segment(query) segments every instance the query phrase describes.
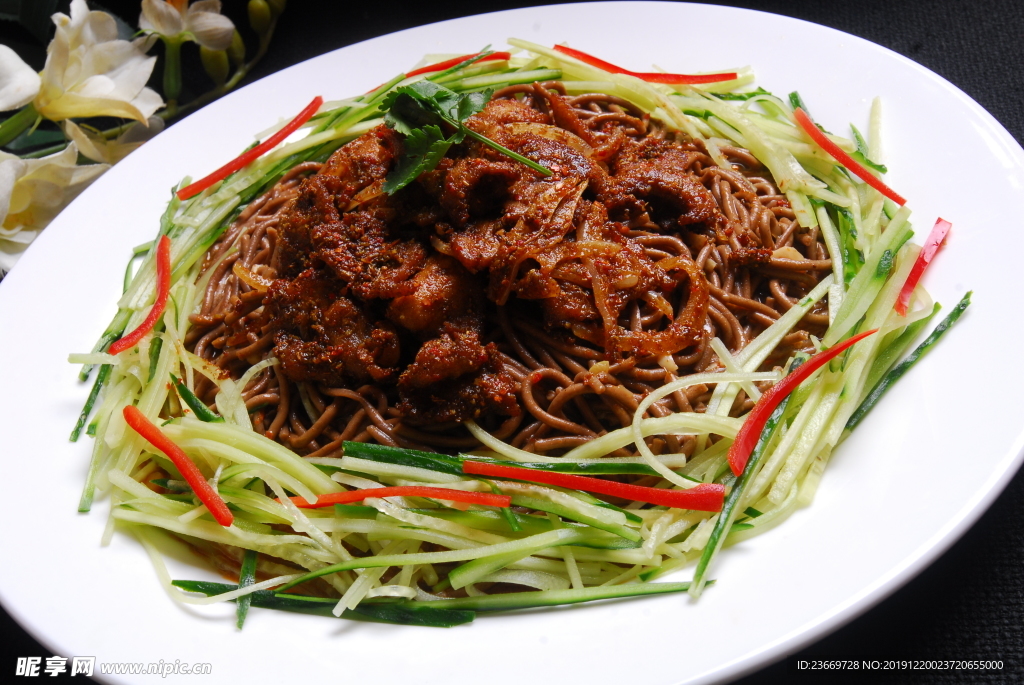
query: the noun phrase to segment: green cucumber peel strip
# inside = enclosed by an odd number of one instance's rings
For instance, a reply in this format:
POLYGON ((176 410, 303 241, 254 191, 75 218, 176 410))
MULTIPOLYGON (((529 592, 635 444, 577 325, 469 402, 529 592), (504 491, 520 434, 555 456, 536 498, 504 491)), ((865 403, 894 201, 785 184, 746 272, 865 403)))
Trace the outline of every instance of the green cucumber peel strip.
POLYGON ((223 417, 217 415, 211 410, 179 379, 172 373, 170 376, 174 385, 182 399, 195 414, 198 419, 205 422, 224 422, 223 417))
POLYGON ((415 450, 368 443, 343 442, 343 453, 347 456, 384 463, 421 468, 437 472, 460 476, 464 475, 459 458, 443 454, 424 452, 415 450))
MULTIPOLYGON (((264 590, 250 593, 251 605, 255 607, 309 614, 360 621, 431 627, 451 627, 471 622, 475 617, 475 612, 454 608, 436 607, 408 602, 382 602, 364 601, 354 609, 346 609, 339 618, 332 613, 339 600, 335 599, 277 593, 264 590)), ((237 585, 201 581, 173 580, 173 585, 187 591, 212 596, 237 589, 237 585)))
MULTIPOLYGON (((238 588, 243 588, 253 585, 255 581, 257 560, 258 552, 247 548, 244 553, 240 571, 238 588)), ((252 601, 252 595, 248 594, 236 598, 236 623, 238 630, 242 629, 249 609, 252 601)))
POLYGON ((683 592, 687 591, 691 585, 688 581, 675 583, 638 583, 610 586, 600 586, 577 589, 555 590, 511 593, 430 601, 428 605, 448 609, 463 609, 481 612, 487 612, 567 605, 600 600, 647 596, 683 592))
POLYGON ((766 90, 762 87, 758 87, 757 90, 740 93, 716 93, 715 95, 718 99, 728 101, 745 101, 757 96, 764 95, 772 96, 772 93, 766 90))
POLYGON ((920 360, 957 321, 969 305, 973 291, 968 291, 949 314, 942 320, 925 340, 905 359, 885 375, 873 388, 847 422, 845 429, 846 433, 852 431, 874 407, 884 394, 911 368, 920 360))
POLYGON ((743 472, 727 496, 721 512, 696 567, 693 583, 689 591, 694 598, 699 597, 706 583, 705 575, 713 559, 723 545, 727 537, 727 529, 731 530, 738 511, 738 504, 747 486, 752 478, 763 455, 782 419, 790 399, 787 395, 771 414, 747 463, 743 472))
MULTIPOLYGON (((335 504, 334 508, 336 516, 342 518, 376 520, 379 513, 375 508, 363 505, 357 505, 335 504)), ((412 510, 417 512, 422 510, 412 510)))
POLYGON ((90 414, 91 414, 101 390, 108 380, 113 367, 107 363, 101 366, 96 378, 74 428, 70 435, 70 441, 75 442, 78 440, 90 414))
POLYGON ((828 207, 835 216, 834 223, 840 235, 841 253, 843 267, 844 283, 847 287, 863 266, 865 261, 863 254, 855 247, 855 240, 857 236, 853 218, 848 209, 828 203, 828 207))
POLYGON ((606 463, 596 462, 573 462, 557 463, 553 462, 531 463, 524 463, 490 457, 470 455, 449 456, 444 454, 423 452, 409 449, 366 443, 345 442, 343 446, 345 455, 377 462, 416 467, 447 474, 463 476, 462 462, 468 460, 529 468, 543 471, 583 475, 660 475, 655 470, 645 464, 613 462, 606 463))
MULTIPOLYGON (((511 532, 516 533, 522 532, 522 527, 515 512, 512 511, 511 507, 499 507, 500 515, 502 516, 511 532)), ((498 495, 502 495, 500 488, 493 482, 489 480, 480 480, 489 486, 494 494, 498 495)))
POLYGON ((876 163, 868 158, 868 145, 859 130, 852 124, 850 125, 854 140, 857 150, 850 156, 863 165, 881 173, 887 173, 888 169, 884 164, 876 163))

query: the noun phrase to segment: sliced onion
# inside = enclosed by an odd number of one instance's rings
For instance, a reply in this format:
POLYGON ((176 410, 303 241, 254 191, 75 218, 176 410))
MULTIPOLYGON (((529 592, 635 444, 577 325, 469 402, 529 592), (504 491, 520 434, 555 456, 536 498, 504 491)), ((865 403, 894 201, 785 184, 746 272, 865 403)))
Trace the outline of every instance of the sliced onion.
POLYGON ((586 157, 591 157, 595 150, 580 137, 564 129, 551 125, 526 122, 509 123, 505 128, 512 133, 529 133, 565 144, 586 157))
POLYGON ((236 261, 232 268, 233 273, 241 280, 255 290, 262 292, 266 292, 273 283, 273 281, 255 273, 236 261))

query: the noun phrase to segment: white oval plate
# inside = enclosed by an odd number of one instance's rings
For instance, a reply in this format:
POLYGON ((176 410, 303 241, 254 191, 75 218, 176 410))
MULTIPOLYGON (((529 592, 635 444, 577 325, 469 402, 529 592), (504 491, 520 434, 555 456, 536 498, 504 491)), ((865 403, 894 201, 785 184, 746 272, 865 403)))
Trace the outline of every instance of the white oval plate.
MULTIPOLYGON (((921 570, 969 527, 1013 475, 1021 459, 1024 366, 995 363, 1024 333, 1024 318, 999 316, 1016 310, 1024 234, 1009 224, 1024 203, 1024 152, 990 115, 947 81, 891 51, 828 28, 774 15, 712 6, 629 2, 525 9, 453 20, 370 40, 284 70, 212 104, 160 135, 101 178, 52 223, 0 288, 0 431, 5 481, 0 594, 9 611, 58 655, 97 656, 97 662, 209 662, 213 672, 203 682, 264 682, 344 676, 348 682, 447 683, 471 675, 494 684, 581 682, 704 683, 737 677, 819 637, 873 605, 921 570), (89 516, 75 512, 92 440, 70 445, 66 438, 87 391, 65 359, 70 351, 88 351, 112 315, 129 248, 152 238, 171 186, 185 175, 202 176, 247 147, 255 133, 296 112, 317 93, 330 100, 364 92, 433 52, 469 53, 489 43, 499 48, 510 35, 549 45, 563 41, 635 70, 706 71, 752 65, 762 86, 780 95, 798 89, 819 122, 842 134, 851 120, 864 130, 872 97, 883 97, 889 184, 910 200, 920 240, 939 214, 953 223, 952 236, 925 279, 930 292, 949 309, 969 287, 975 302, 957 328, 897 387, 835 455, 814 504, 766 535, 725 551, 713 574, 719 581, 696 603, 681 595, 479 618, 474 624, 448 630, 372 625, 253 609, 243 633, 233 627, 233 605, 183 611, 165 596, 142 549, 130 536, 118 533, 109 549, 98 546, 108 505, 100 502, 89 516), (687 50, 692 35, 702 36, 700 50, 687 50)), ((176 564, 176 577, 213 578, 195 566, 176 564)), ((105 676, 111 682, 149 682, 146 677, 105 676)))

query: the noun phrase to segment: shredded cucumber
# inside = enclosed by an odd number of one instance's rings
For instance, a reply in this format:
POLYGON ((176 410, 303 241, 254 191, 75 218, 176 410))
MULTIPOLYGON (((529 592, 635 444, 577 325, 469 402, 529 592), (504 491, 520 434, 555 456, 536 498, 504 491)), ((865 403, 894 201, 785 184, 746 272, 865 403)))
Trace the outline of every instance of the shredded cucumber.
MULTIPOLYGON (((98 490, 111 499, 110 536, 115 522, 138 530, 148 552, 157 554, 147 535, 163 530, 204 549, 237 548, 244 554, 239 585, 174 580, 175 587, 219 601, 236 601, 240 629, 250 606, 408 625, 454 626, 487 612, 689 591, 697 597, 708 584, 707 571, 723 548, 769 529, 811 500, 831 453, 897 379, 937 341, 966 308, 970 294, 903 363, 898 361, 938 310, 919 292, 911 315, 899 318, 892 306, 917 255, 906 207, 898 208, 844 169, 808 138, 792 119, 799 95, 788 102, 762 89, 741 91, 754 77, 745 67, 734 81, 704 86, 669 86, 603 70, 543 46, 510 38, 523 53, 510 61, 480 62, 478 56, 439 73, 393 79, 365 95, 333 103, 304 126, 305 136, 281 146, 184 203, 173 194, 158 230, 172 239, 171 301, 156 329, 135 348, 114 356, 105 353, 110 343, 145 319, 155 294, 156 266, 151 242, 133 251, 117 313, 89 354, 73 356, 85 380, 94 364, 101 367, 71 439, 85 430, 96 438, 79 509, 88 511, 98 490), (600 92, 626 99, 663 126, 698 141, 717 164, 727 165, 722 146, 745 146, 767 167, 802 227, 822 232, 832 271, 744 348, 731 353, 717 338, 710 346, 725 368, 670 382, 642 398, 630 426, 602 433, 558 456, 539 455, 510 445, 471 420, 464 426, 484 447, 468 455, 451 455, 346 441, 342 455, 304 457, 254 431, 243 392, 278 360, 261 361, 236 380, 186 350, 185 341, 216 263, 200 277, 205 254, 244 209, 298 163, 326 160, 336 148, 381 124, 389 92, 425 78, 461 94, 558 79, 570 94, 600 92), (725 455, 747 417, 734 415, 740 392, 757 401, 761 384, 782 377, 765 363, 805 316, 827 296, 830 323, 819 344, 823 349, 870 327, 881 330, 820 370, 778 408, 741 477, 732 476, 725 455), (513 464, 546 472, 601 477, 642 477, 655 488, 689 488, 715 482, 729 490, 723 512, 683 511, 637 502, 609 502, 585 492, 512 480, 466 476, 461 468, 464 460, 513 464), (127 427, 121 411, 133 404, 193 459, 236 516, 228 529, 216 523, 174 466, 127 427), (362 504, 300 509, 291 496, 314 504, 320 496, 345 490, 420 485, 510 495, 513 508, 451 507, 435 497, 380 497, 368 494, 362 504), (696 383, 715 387, 705 413, 665 413, 655 402, 696 383), (654 454, 646 438, 698 435, 695 454, 654 454), (337 593, 333 599, 280 592, 315 579, 337 593), (651 583, 647 581, 696 562, 694 583, 651 583), (194 394, 203 377, 216 386, 215 413, 194 394), (498 584, 537 588, 534 592, 487 593, 498 584), (636 456, 611 456, 624 448, 636 456)), ((830 138, 882 174, 881 104, 872 104, 867 140, 854 128, 854 139, 830 138)), ((319 415, 304 390, 294 400, 319 415)))

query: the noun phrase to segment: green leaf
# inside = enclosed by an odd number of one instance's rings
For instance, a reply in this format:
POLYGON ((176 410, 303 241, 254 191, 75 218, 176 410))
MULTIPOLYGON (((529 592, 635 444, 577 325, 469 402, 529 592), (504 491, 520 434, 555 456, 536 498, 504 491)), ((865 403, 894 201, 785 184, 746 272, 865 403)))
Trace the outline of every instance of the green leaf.
POLYGON ((11 151, 16 152, 21 150, 33 148, 64 141, 66 139, 62 131, 38 130, 23 133, 13 140, 6 148, 11 151))
POLYGON ((404 135, 408 136, 414 131, 424 126, 437 125, 442 121, 439 116, 428 108, 418 99, 406 93, 399 93, 393 98, 389 98, 388 104, 390 108, 385 115, 385 124, 389 127, 404 135))
POLYGON ((458 121, 463 122, 473 115, 482 111, 491 98, 493 89, 486 89, 487 90, 462 95, 459 100, 456 113, 458 121))
POLYGON ((490 90, 459 94, 428 79, 397 88, 382 99, 381 109, 385 111, 385 124, 406 136, 404 154, 386 180, 383 189, 386 193, 391 194, 404 187, 422 173, 434 168, 452 144, 459 144, 468 136, 546 175, 551 175, 550 170, 506 148, 465 126, 463 122, 471 116, 483 110, 492 95, 490 90), (450 138, 445 138, 440 126, 443 122, 456 130, 450 138))
POLYGON ((446 139, 438 126, 431 125, 412 130, 406 137, 404 154, 393 171, 388 174, 383 187, 384 192, 391 194, 404 187, 414 180, 422 173, 434 168, 450 147, 454 141, 446 139))

